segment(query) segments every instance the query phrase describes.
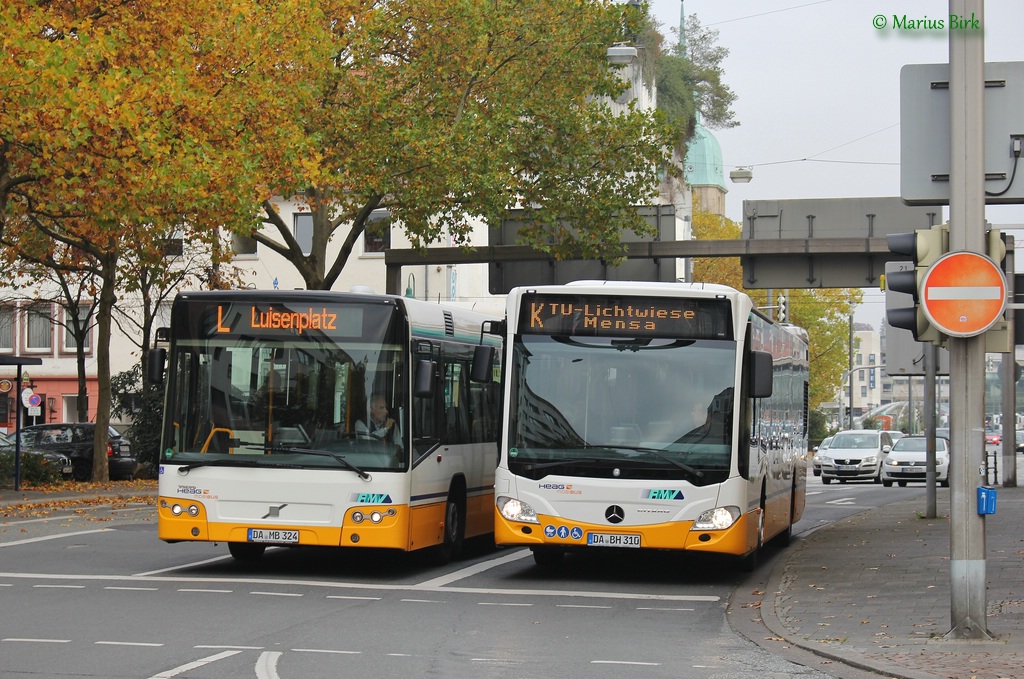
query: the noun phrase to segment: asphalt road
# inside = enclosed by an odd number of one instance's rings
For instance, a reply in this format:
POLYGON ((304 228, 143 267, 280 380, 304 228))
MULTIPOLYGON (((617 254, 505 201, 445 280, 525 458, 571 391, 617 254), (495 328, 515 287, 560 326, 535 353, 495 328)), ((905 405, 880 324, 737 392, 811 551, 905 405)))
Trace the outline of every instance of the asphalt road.
MULTIPOLYGON (((731 593, 756 588, 763 573, 745 574, 720 560, 622 551, 567 558, 560 573, 537 569, 528 550, 497 550, 490 544, 474 542, 463 559, 440 568, 415 555, 343 550, 271 549, 259 563, 241 563, 229 558, 225 545, 165 544, 155 538, 155 511, 149 506, 127 506, 118 508, 68 508, 46 516, 24 516, 0 525, 0 670, 0 677, 250 677, 280 679, 338 676, 413 677, 683 677, 698 679, 845 676, 808 667, 809 661, 775 656, 732 628, 725 617, 731 593)), ((925 493, 922 487, 884 488, 870 484, 823 485, 811 478, 806 516, 796 527, 797 535, 876 504, 925 493)))

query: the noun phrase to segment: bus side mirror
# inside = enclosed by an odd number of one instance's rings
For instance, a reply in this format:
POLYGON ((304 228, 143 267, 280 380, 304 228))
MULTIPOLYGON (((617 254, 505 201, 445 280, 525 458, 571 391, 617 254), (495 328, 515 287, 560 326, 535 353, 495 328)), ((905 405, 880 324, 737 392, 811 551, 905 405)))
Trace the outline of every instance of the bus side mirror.
POLYGON ((147 368, 148 378, 151 384, 156 385, 163 385, 164 368, 166 360, 166 348, 159 347, 151 349, 148 356, 148 364, 147 368))
POLYGON ((482 345, 478 345, 475 349, 470 376, 471 381, 479 383, 489 383, 493 375, 492 367, 494 359, 494 347, 482 345))
POLYGON ((754 398, 763 398, 770 397, 773 392, 773 360, 770 353, 762 351, 752 351, 750 364, 751 368, 749 377, 750 381, 749 388, 750 396, 754 398))
POLYGON ((417 361, 414 378, 413 392, 415 397, 432 397, 434 389, 434 382, 435 362, 424 359, 417 361))

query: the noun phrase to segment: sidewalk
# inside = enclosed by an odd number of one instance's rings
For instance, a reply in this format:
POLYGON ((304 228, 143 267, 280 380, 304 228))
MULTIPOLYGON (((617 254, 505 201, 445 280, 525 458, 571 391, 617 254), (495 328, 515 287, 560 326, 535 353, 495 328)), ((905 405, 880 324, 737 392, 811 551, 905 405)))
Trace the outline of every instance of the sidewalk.
POLYGON ((1024 673, 1024 488, 997 488, 997 513, 985 517, 987 600, 987 628, 991 641, 944 640, 951 627, 949 489, 937 489, 937 519, 925 519, 925 497, 872 509, 818 529, 788 549, 771 574, 761 608, 761 619, 773 634, 791 644, 847 665, 902 679, 1019 679, 1024 673))

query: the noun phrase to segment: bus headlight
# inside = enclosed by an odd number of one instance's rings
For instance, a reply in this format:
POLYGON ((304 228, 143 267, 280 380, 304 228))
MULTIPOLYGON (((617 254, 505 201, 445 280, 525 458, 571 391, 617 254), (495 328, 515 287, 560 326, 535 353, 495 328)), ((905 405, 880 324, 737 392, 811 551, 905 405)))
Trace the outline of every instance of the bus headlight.
POLYGON ((740 511, 738 507, 732 506, 726 506, 705 511, 698 517, 691 530, 722 530, 728 528, 736 522, 740 515, 740 511))
POLYGON ((501 515, 505 518, 511 521, 539 524, 539 520, 535 511, 531 506, 517 499, 504 496, 499 496, 496 500, 497 507, 501 515))

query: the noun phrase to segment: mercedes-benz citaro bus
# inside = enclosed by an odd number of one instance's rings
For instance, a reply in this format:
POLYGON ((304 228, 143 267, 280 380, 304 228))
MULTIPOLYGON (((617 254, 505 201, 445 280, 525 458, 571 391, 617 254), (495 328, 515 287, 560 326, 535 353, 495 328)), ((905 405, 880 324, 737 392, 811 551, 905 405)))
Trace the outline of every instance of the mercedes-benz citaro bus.
POLYGON ((600 548, 674 550, 733 555, 742 566, 753 568, 762 545, 776 535, 787 542, 805 506, 808 405, 808 342, 804 329, 774 323, 756 309, 747 295, 724 286, 710 284, 583 281, 572 284, 514 288, 507 297, 505 412, 495 488, 495 543, 530 546, 539 566, 557 565, 568 550, 586 551, 600 548))
POLYGON ((150 359, 149 376, 166 387, 159 474, 158 535, 166 542, 197 541, 226 543, 235 559, 258 559, 272 546, 323 546, 417 550, 431 547, 442 560, 452 557, 465 538, 493 532, 493 488, 501 394, 500 340, 487 326, 494 318, 461 308, 380 294, 274 290, 186 292, 174 299, 169 329, 161 329, 150 359))

